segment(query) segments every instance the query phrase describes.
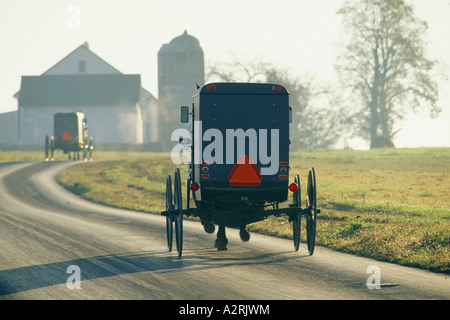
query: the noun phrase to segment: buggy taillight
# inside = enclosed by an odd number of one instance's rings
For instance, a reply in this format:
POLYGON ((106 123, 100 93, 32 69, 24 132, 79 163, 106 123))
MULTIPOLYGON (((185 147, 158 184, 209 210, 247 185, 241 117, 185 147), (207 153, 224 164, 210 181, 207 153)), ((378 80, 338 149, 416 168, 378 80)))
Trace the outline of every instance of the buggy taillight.
POLYGON ((295 183, 291 183, 288 188, 291 192, 294 192, 298 190, 298 185, 295 183))
POLYGON ((194 182, 190 185, 190 189, 193 191, 196 191, 200 189, 198 188, 200 188, 198 183, 194 182))

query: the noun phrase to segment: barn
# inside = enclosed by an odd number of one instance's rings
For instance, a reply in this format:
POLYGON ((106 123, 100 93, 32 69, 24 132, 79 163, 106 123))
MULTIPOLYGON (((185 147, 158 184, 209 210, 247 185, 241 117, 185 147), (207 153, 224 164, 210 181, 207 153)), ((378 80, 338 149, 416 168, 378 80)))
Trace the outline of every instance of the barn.
POLYGON ((94 137, 96 145, 101 144, 115 143, 140 144, 158 141, 158 111, 155 98, 141 86, 141 76, 137 74, 123 74, 90 50, 88 43, 84 43, 42 74, 38 76, 22 76, 20 90, 14 96, 18 102, 18 142, 19 146, 43 145, 45 136, 53 134, 53 114, 60 112, 67 112, 82 111, 88 120, 88 127, 89 135, 94 137))
POLYGON ((87 117, 89 135, 94 137, 94 143, 97 149, 110 149, 127 150, 149 150, 154 151, 171 150, 171 132, 180 126, 179 119, 175 115, 179 114, 179 106, 189 104, 196 89, 196 83, 204 84, 204 55, 199 40, 186 32, 178 36, 167 44, 163 44, 158 53, 158 100, 141 85, 141 74, 124 74, 93 52, 86 41, 40 75, 27 75, 21 77, 20 90, 13 96, 17 100, 18 110, 0 115, 0 149, 39 149, 43 146, 46 135, 52 136, 53 131, 53 117, 54 113, 82 111, 87 117))

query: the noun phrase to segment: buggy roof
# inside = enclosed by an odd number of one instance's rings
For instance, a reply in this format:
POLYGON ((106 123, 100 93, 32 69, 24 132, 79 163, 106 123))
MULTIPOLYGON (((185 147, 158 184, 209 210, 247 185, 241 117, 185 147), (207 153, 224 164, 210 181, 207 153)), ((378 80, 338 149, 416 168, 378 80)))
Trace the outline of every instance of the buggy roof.
POLYGON ((207 94, 213 94, 211 95, 220 94, 229 94, 262 95, 289 95, 287 89, 282 86, 277 84, 259 83, 230 83, 219 82, 215 83, 210 83, 205 85, 198 90, 197 93, 202 95, 207 94))

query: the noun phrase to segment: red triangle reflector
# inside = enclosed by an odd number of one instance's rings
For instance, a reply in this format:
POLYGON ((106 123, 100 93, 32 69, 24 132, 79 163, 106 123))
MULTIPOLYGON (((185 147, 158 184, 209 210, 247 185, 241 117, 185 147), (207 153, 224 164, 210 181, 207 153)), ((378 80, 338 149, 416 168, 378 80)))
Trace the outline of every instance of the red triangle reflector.
POLYGON ((68 131, 65 131, 62 136, 61 138, 64 142, 65 141, 71 140, 71 136, 68 131))
POLYGON ((250 157, 251 156, 245 155, 247 156, 241 156, 236 164, 233 168, 228 177, 229 182, 233 186, 258 186, 262 180, 262 177, 258 170, 256 166, 250 157))

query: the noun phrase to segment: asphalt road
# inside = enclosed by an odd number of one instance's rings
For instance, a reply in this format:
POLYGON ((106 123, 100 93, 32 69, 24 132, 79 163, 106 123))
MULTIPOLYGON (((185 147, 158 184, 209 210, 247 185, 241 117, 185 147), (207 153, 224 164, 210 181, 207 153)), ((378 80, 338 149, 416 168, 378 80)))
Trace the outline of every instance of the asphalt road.
POLYGON ((165 230, 165 218, 159 215, 142 213, 106 207, 85 201, 62 188, 53 180, 56 173, 74 164, 74 162, 24 162, 10 163, 2 162, 0 166, 0 299, 180 299, 237 300, 370 299, 450 299, 450 280, 448 275, 437 274, 345 254, 318 247, 312 257, 307 255, 306 245, 302 243, 299 252, 294 252, 292 241, 255 234, 251 234, 251 240, 245 243, 240 240, 237 230, 228 229, 229 250, 220 252, 213 248, 215 236, 206 234, 199 223, 185 220, 183 257, 178 258, 175 252, 167 252, 165 230), (375 286, 380 278, 380 288, 368 289, 367 282, 370 276, 369 283, 375 286))

